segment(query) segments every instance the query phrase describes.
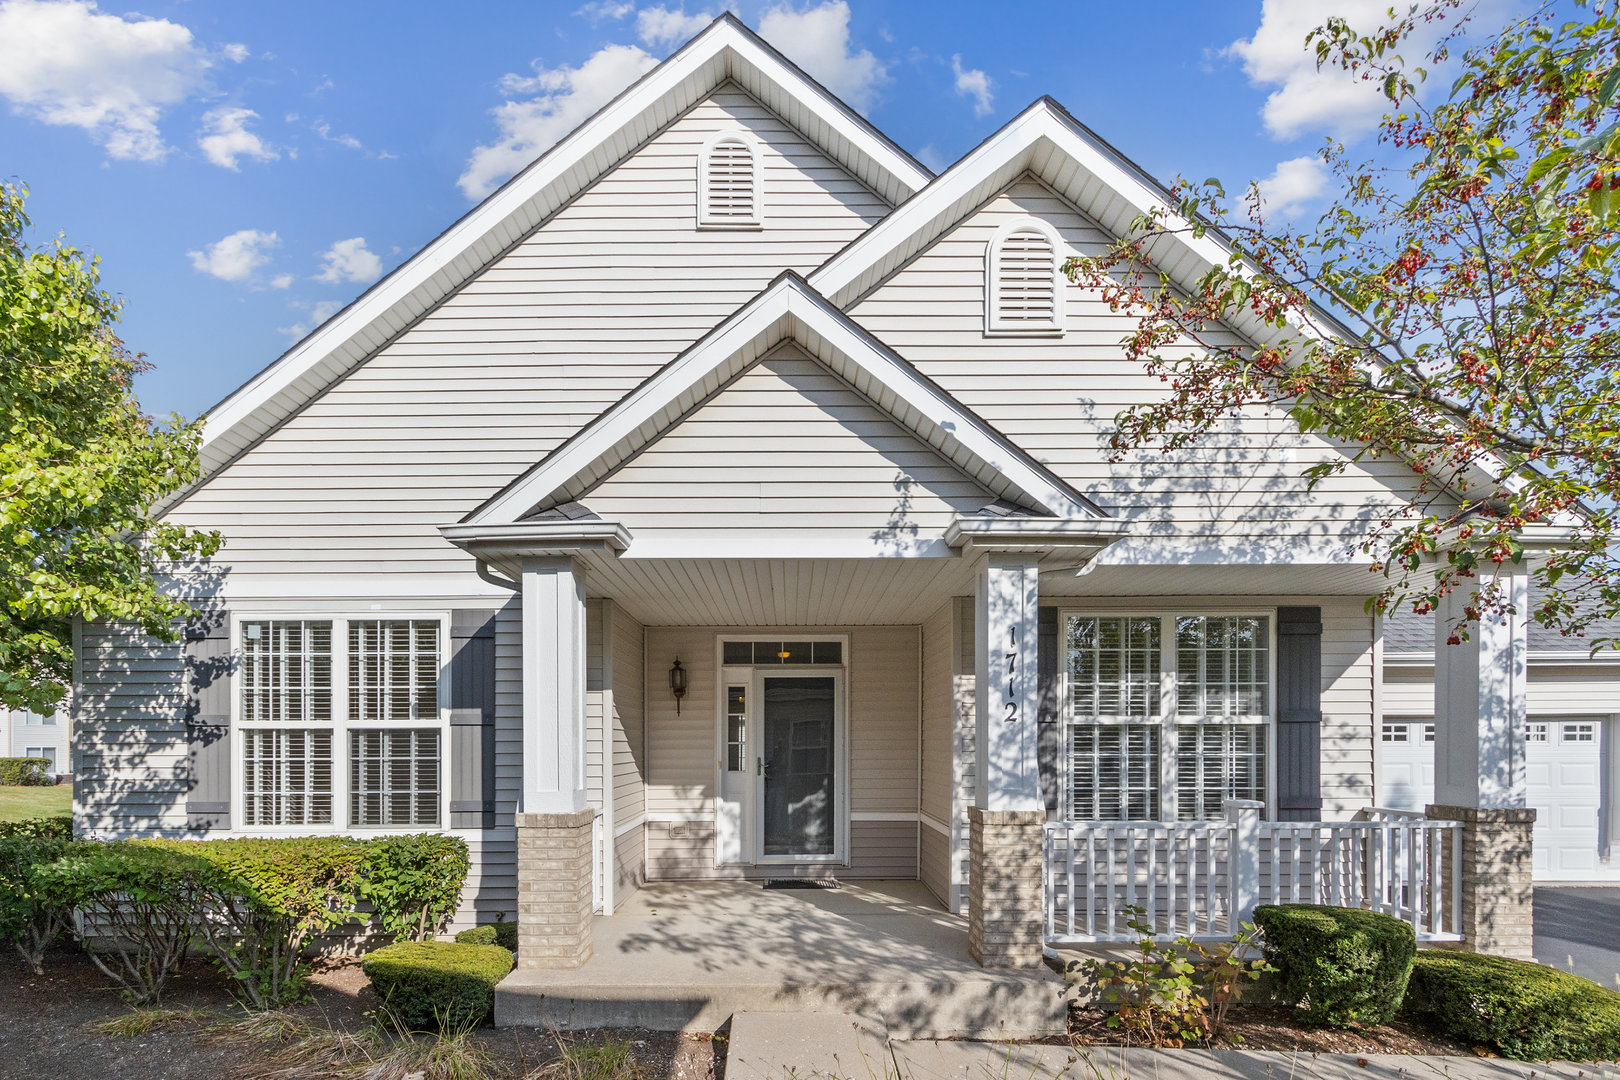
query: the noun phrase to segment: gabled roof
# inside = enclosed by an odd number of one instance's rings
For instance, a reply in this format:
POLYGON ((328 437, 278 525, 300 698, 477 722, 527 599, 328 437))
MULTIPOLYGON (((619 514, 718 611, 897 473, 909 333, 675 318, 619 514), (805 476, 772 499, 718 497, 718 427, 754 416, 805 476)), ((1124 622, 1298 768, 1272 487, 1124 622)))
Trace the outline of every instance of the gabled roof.
MULTIPOLYGON (((841 309, 848 310, 921 251, 1026 172, 1035 175, 1116 237, 1131 235, 1131 221, 1155 207, 1172 207, 1169 191, 1048 97, 1041 97, 942 173, 929 185, 835 254, 809 276, 810 284, 841 309)), ((1161 238, 1145 252, 1170 278, 1190 287, 1213 264, 1226 262, 1231 252, 1214 229, 1199 238, 1179 236, 1161 238)), ((1228 321, 1236 331, 1263 338, 1273 331, 1241 311, 1228 321)))
POLYGON ((932 178, 928 170, 728 13, 724 14, 405 262, 211 410, 203 428, 201 459, 205 478, 274 429, 322 391, 405 330, 440 301, 521 240, 577 194, 722 83, 732 79, 807 136, 864 183, 893 204, 905 200, 932 178))
POLYGON ((1108 515, 976 416, 810 288, 803 278, 790 271, 779 276, 765 290, 532 468, 446 532, 453 537, 477 529, 514 524, 574 500, 705 402, 780 342, 791 339, 898 422, 1000 498, 1056 519, 1097 521, 1108 515))

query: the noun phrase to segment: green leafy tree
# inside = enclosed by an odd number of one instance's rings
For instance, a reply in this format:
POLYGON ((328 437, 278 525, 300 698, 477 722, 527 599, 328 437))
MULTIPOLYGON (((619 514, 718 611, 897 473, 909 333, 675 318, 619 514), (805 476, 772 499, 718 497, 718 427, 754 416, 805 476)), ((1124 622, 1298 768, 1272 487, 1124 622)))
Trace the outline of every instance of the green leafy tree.
MULTIPOLYGON (((1368 37, 1333 18, 1303 41, 1319 58, 1381 88, 1388 101, 1374 160, 1358 161, 1330 139, 1321 152, 1338 192, 1316 224, 1298 228, 1270 220, 1257 187, 1234 205, 1216 180, 1176 183, 1171 206, 1141 216, 1127 237, 1096 256, 1071 259, 1068 273, 1138 319, 1126 348, 1165 381, 1163 398, 1122 414, 1113 441, 1115 454, 1146 446, 1185 448, 1239 410, 1266 406, 1287 412, 1302 429, 1366 448, 1355 457, 1398 456, 1416 469, 1422 488, 1407 508, 1379 522, 1365 546, 1387 583, 1372 605, 1382 611, 1404 602, 1424 613, 1453 591, 1468 590, 1467 617, 1453 627, 1453 641, 1508 602, 1493 580, 1503 564, 1525 560, 1526 533, 1541 533, 1550 545, 1531 565, 1538 596, 1533 617, 1568 634, 1584 634, 1596 618, 1620 613, 1620 579, 1614 534, 1620 489, 1620 325, 1617 319, 1617 219, 1620 215, 1620 32, 1610 0, 1579 0, 1576 21, 1558 22, 1549 6, 1494 31, 1457 57, 1458 0, 1427 0, 1368 37), (1231 254, 1187 290, 1156 270, 1151 255, 1160 243, 1218 237, 1231 254), (1450 91, 1426 92, 1427 70, 1402 58, 1419 31, 1448 20, 1453 29, 1424 55, 1429 69, 1456 64, 1450 91), (1241 311, 1268 328, 1255 340, 1237 341, 1219 328, 1241 311)), ((1313 485, 1349 464, 1342 460, 1309 470, 1313 485)))
POLYGON ((112 332, 122 303, 99 287, 99 262, 57 238, 49 247, 33 247, 27 242, 26 187, 0 183, 0 500, 0 704, 46 712, 60 699, 71 676, 71 619, 127 621, 164 640, 174 640, 174 622, 190 613, 189 605, 159 592, 154 572, 160 561, 182 561, 215 553, 219 535, 153 519, 149 507, 198 476, 199 425, 174 418, 159 424, 142 412, 132 390, 133 377, 147 365, 112 332))

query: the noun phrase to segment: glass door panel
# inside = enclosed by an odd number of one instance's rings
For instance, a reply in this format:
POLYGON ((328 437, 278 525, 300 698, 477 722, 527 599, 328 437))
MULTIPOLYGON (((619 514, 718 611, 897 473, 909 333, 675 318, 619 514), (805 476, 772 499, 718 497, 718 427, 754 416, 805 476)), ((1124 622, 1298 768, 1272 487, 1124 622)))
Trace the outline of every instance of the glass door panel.
POLYGON ((833 856, 835 840, 835 680, 831 677, 765 677, 762 715, 763 803, 763 855, 768 856, 833 856))

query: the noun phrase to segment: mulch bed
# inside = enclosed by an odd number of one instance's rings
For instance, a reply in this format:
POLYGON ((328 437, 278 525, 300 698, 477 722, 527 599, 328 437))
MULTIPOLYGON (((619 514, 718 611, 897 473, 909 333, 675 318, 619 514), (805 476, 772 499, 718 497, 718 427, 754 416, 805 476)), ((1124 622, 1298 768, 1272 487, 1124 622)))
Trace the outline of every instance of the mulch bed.
MULTIPOLYGON (((205 961, 188 962, 165 988, 164 1007, 201 1010, 207 1017, 132 1037, 110 1036, 92 1030, 94 1025, 130 1012, 116 991, 80 950, 60 948, 47 958, 45 975, 36 978, 7 945, 0 955, 0 1080, 38 1080, 45 1077, 71 1077, 77 1080, 224 1080, 250 1072, 255 1062, 245 1058, 242 1043, 220 1040, 208 1028, 243 1014, 233 1003, 226 981, 205 961)), ((649 1080, 717 1080, 714 1041, 675 1033, 629 1029, 611 1033, 632 1042, 637 1073, 649 1080)), ((312 1023, 352 1030, 365 1026, 379 1002, 356 962, 319 966, 313 980, 312 1001, 291 1011, 312 1023)), ((521 1078, 558 1060, 557 1036, 537 1029, 499 1029, 485 1027, 475 1037, 495 1061, 494 1077, 521 1078)), ((606 1032, 576 1032, 561 1036, 581 1045, 600 1041, 606 1032)))
MULTIPOLYGON (((1263 1004, 1232 1005, 1225 1031, 1212 1048, 1281 1051, 1314 1053, 1496 1056, 1488 1052, 1438 1035, 1404 1021, 1376 1027, 1344 1030, 1312 1027, 1302 1024, 1286 1006, 1263 1004)), ((1129 1044, 1123 1032, 1107 1027, 1108 1013, 1100 1009, 1073 1009, 1070 1018, 1070 1041, 1077 1046, 1120 1046, 1129 1044)))

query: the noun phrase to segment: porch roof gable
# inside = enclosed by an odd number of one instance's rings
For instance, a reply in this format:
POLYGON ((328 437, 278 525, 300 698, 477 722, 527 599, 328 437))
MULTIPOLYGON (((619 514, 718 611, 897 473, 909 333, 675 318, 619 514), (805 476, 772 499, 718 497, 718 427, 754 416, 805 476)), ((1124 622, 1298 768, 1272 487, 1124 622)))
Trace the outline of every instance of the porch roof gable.
POLYGON ((747 304, 537 464, 462 520, 460 527, 510 524, 531 519, 536 513, 577 499, 711 398, 781 342, 791 339, 901 425, 999 498, 1056 519, 1101 521, 1108 515, 821 297, 798 273, 786 272, 747 304))

